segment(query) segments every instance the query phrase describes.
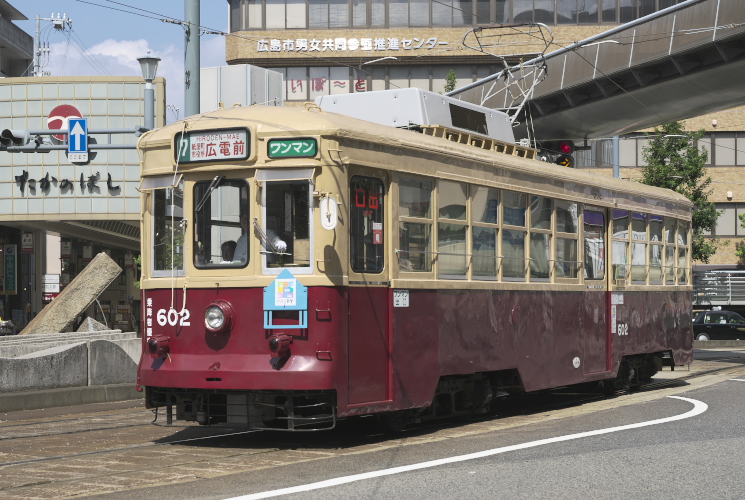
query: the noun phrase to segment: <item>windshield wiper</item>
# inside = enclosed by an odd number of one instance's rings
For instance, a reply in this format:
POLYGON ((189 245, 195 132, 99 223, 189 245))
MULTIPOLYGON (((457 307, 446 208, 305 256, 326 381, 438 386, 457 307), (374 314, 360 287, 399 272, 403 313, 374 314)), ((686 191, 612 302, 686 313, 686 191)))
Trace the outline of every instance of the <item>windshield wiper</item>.
POLYGON ((210 197, 212 193, 224 180, 226 176, 215 176, 208 187, 207 191, 199 202, 194 212, 199 212, 203 207, 207 201, 210 197))

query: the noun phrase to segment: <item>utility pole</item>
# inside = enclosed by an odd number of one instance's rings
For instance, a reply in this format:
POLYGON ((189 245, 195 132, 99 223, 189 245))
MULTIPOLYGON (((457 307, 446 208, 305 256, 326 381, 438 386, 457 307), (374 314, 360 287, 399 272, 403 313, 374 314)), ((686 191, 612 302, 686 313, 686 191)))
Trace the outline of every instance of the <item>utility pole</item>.
POLYGON ((184 0, 186 31, 185 54, 185 117, 194 115, 200 113, 200 4, 200 0, 184 0))
POLYGON ((65 12, 61 15, 58 13, 56 18, 52 13, 49 18, 42 18, 37 14, 35 18, 35 32, 33 58, 33 69, 32 76, 43 76, 41 69, 42 62, 41 59, 42 52, 48 52, 49 48, 41 46, 40 39, 41 34, 40 21, 51 21, 55 29, 59 31, 64 31, 67 27, 71 27, 72 23, 72 19, 68 19, 65 12))

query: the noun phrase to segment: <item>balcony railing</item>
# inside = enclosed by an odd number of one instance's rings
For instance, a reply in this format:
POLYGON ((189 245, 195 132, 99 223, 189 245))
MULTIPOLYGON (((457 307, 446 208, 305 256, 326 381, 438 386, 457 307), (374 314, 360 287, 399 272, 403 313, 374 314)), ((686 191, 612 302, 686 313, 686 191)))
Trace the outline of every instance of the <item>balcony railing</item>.
POLYGON ((745 271, 707 271, 703 272, 696 272, 693 276, 694 294, 693 301, 694 305, 745 305, 745 271))

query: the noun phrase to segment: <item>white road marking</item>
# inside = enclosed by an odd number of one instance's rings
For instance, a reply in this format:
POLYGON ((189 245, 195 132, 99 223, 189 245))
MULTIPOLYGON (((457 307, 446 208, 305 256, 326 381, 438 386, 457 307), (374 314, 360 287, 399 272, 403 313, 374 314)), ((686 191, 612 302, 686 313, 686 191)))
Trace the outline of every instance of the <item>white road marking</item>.
POLYGON ((728 379, 731 381, 741 381, 745 382, 745 379, 728 379))
POLYGON ((700 415, 708 409, 708 405, 700 401, 677 396, 667 396, 689 402, 694 405, 693 409, 681 415, 632 424, 550 438, 463 455, 392 468, 331 479, 314 483, 230 498, 226 500, 255 500, 331 487, 349 483, 401 473, 482 458, 510 452, 561 442, 595 436, 682 420, 700 415))

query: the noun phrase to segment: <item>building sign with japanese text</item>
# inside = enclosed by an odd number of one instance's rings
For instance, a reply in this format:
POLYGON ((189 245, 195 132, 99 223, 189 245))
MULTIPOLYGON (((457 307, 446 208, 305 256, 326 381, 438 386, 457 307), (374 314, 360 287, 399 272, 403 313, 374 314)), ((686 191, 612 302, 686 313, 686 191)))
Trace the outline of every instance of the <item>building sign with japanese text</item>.
POLYGON ((205 162, 233 160, 245 160, 249 157, 250 149, 249 139, 250 135, 247 129, 227 129, 214 131, 177 134, 175 138, 176 144, 176 161, 180 163, 205 162))
POLYGON ((439 47, 442 48, 450 46, 448 41, 440 41, 437 37, 417 38, 341 38, 313 39, 265 39, 257 41, 257 52, 345 52, 368 51, 404 51, 431 50, 439 47))

